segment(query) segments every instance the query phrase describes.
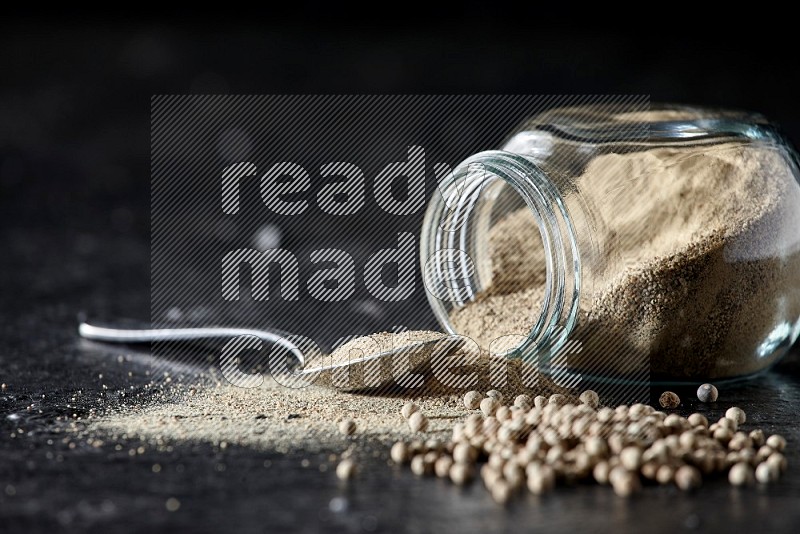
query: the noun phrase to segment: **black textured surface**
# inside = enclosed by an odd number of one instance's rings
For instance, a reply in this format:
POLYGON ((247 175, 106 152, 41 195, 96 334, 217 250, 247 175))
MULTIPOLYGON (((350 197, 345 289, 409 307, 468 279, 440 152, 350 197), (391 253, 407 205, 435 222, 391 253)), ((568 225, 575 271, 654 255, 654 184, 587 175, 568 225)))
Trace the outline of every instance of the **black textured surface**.
POLYGON ((147 451, 132 457, 127 452, 140 443, 123 441, 119 452, 111 442, 97 449, 70 438, 65 429, 74 413, 84 418, 91 410, 152 401, 144 371, 150 367, 145 353, 119 363, 117 355, 133 353, 80 341, 75 334, 76 312, 86 310, 140 317, 147 311, 147 242, 122 238, 99 240, 93 252, 78 252, 78 243, 28 231, 13 243, 0 276, 28 289, 26 298, 7 302, 1 312, 0 366, 7 389, 0 394, 0 520, 9 533, 31 529, 111 527, 116 531, 140 531, 144 527, 211 532, 235 527, 239 531, 325 530, 330 531, 518 531, 521 525, 534 525, 545 530, 639 532, 644 524, 656 531, 699 529, 708 532, 728 530, 734 523, 740 531, 793 530, 800 518, 796 503, 800 495, 800 428, 797 424, 797 408, 800 404, 800 354, 796 351, 770 372, 745 383, 723 386, 717 404, 698 407, 690 391, 678 390, 685 402, 680 411, 686 415, 695 409, 718 418, 728 406, 739 405, 748 413, 747 427, 762 427, 768 433, 779 432, 788 439, 789 472, 778 484, 765 488, 734 489, 721 479, 711 480, 695 494, 684 494, 673 488, 652 487, 629 501, 615 497, 610 488, 587 485, 565 487, 541 499, 528 495, 504 508, 494 504, 480 483, 463 491, 439 480, 415 478, 409 471, 389 467, 384 460, 367 460, 358 479, 344 487, 331 471, 318 471, 327 458, 311 454, 309 467, 302 466, 303 451, 287 456, 259 453, 241 448, 229 448, 223 453, 205 444, 177 444, 171 452, 147 451), (59 261, 41 263, 21 261, 27 247, 57 253, 59 261), (164 502, 173 496, 182 502, 178 512, 167 512, 164 502), (160 473, 151 472, 154 462, 163 466, 160 473))
MULTIPOLYGON (((118 364, 116 350, 80 342, 74 333, 79 312, 105 317, 148 318, 148 108, 151 93, 236 92, 637 92, 652 93, 654 99, 754 108, 781 122, 796 141, 800 133, 800 115, 795 103, 796 72, 778 57, 747 53, 737 48, 729 57, 716 57, 723 48, 665 45, 661 51, 617 38, 605 46, 576 34, 560 48, 546 32, 535 45, 531 27, 521 34, 487 35, 485 44, 464 24, 436 25, 428 31, 375 33, 365 42, 324 32, 262 31, 254 20, 246 32, 228 28, 216 37, 206 30, 84 26, 73 29, 29 23, 4 28, 0 58, 3 74, 0 122, 0 238, 0 381, 9 385, 0 395, 0 528, 4 532, 50 531, 64 529, 130 531, 418 531, 686 531, 795 531, 800 523, 800 426, 800 353, 798 349, 772 371, 745 383, 723 386, 718 404, 700 410, 717 417, 733 404, 746 409, 749 425, 785 435, 789 442, 787 475, 772 487, 737 490, 716 479, 691 496, 667 488, 651 488, 629 502, 618 498, 608 489, 588 485, 562 489, 540 500, 528 495, 504 508, 496 506, 478 483, 462 491, 440 481, 419 480, 376 459, 351 486, 341 486, 331 472, 319 473, 320 457, 313 456, 309 467, 301 466, 302 451, 283 457, 233 448, 221 455, 207 445, 177 445, 172 452, 129 456, 130 442, 121 451, 64 443, 64 419, 128 402, 150 402, 143 371, 149 365, 145 355, 118 364), (167 512, 164 502, 174 496, 182 502, 178 512, 167 512), (132 386, 141 397, 120 397, 118 390, 132 386), (164 466, 159 474, 151 472, 154 462, 164 466)), ((694 409, 690 402, 680 410, 685 414, 694 409)))

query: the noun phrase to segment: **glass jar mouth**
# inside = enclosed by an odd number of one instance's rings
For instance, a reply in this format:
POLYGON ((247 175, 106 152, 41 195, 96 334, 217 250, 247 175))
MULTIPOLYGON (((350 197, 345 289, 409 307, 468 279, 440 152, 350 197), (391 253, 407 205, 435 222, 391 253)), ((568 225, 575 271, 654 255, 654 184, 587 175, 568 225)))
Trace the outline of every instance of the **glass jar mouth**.
POLYGON ((617 112, 607 107, 595 110, 586 107, 560 108, 541 114, 525 125, 524 129, 534 128, 547 132, 564 141, 596 144, 630 142, 644 147, 655 145, 693 143, 715 143, 742 140, 779 141, 782 137, 778 128, 760 114, 744 111, 669 104, 652 104, 647 111, 617 112))
POLYGON ((450 335, 460 335, 451 322, 449 312, 476 299, 491 280, 492 273, 488 271, 484 261, 473 262, 473 256, 487 254, 486 238, 492 203, 496 201, 497 186, 508 185, 522 200, 535 219, 544 252, 545 272, 543 299, 539 310, 535 310, 530 331, 520 333, 524 340, 513 349, 493 354, 529 360, 543 364, 564 345, 577 322, 582 283, 580 254, 575 228, 558 189, 540 167, 529 158, 504 151, 485 151, 472 156, 457 166, 439 185, 439 191, 432 197, 424 218, 421 240, 421 255, 422 271, 428 301, 441 326, 450 335), (448 282, 463 282, 462 286, 450 287, 448 282), (448 298, 443 298, 442 287, 448 298))

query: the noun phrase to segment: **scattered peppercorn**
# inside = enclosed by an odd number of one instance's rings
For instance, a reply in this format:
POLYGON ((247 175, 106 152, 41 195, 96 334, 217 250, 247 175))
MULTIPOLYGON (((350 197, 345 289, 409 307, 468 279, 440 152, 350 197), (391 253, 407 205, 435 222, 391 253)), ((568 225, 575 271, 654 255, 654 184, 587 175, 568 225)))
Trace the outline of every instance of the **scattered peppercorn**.
POLYGON ((474 475, 472 465, 460 463, 456 463, 450 466, 449 474, 451 481, 457 485, 464 485, 471 481, 474 475))
POLYGON ((599 397, 597 393, 591 390, 586 390, 579 396, 579 400, 584 404, 594 409, 596 409, 599 405, 599 397))
POLYGON ((784 472, 788 467, 788 463, 784 455, 779 452, 774 452, 766 459, 766 463, 770 464, 774 467, 780 472, 784 472))
POLYGON ((357 428, 355 421, 351 419, 343 419, 339 424, 338 428, 341 433, 348 436, 354 434, 357 428))
POLYGON ((770 447, 774 450, 778 452, 783 452, 785 448, 786 444, 786 440, 781 436, 776 434, 769 436, 766 441, 766 445, 770 447))
POLYGON ((401 414, 405 419, 409 419, 413 413, 418 412, 420 408, 416 404, 412 402, 408 402, 403 406, 401 410, 401 414))
POLYGON ((704 403, 712 403, 717 401, 718 395, 718 390, 714 385, 707 383, 700 385, 697 391, 697 396, 700 401, 704 403))
POLYGON ((410 428, 413 432, 423 432, 427 430, 428 424, 428 420, 426 416, 417 410, 416 412, 412 413, 408 419, 408 423, 410 428))
POLYGON ((493 416, 501 404, 493 397, 489 396, 480 401, 480 408, 483 413, 486 417, 493 416))
POLYGON ((430 473, 430 467, 426 463, 423 455, 417 455, 412 458, 410 466, 411 470, 415 475, 419 476, 423 476, 430 473))
POLYGON ((675 393, 670 391, 665 391, 660 395, 659 399, 659 403, 662 408, 667 408, 672 409, 677 408, 680 404, 680 400, 679 396, 675 393))
POLYGON ((668 464, 664 464, 659 467, 656 474, 656 481, 662 485, 666 485, 672 483, 675 479, 675 475, 676 473, 674 467, 668 464))
POLYGON ((621 497, 628 497, 641 490, 641 482, 637 474, 621 467, 617 467, 612 470, 611 476, 609 476, 614 492, 621 497))
POLYGON ((393 461, 398 464, 402 464, 409 460, 408 459, 409 453, 408 448, 404 442, 396 442, 392 447, 390 452, 390 456, 393 461))
POLYGON ((690 425, 696 427, 708 428, 709 424, 707 419, 704 415, 697 413, 692 413, 687 419, 690 425))
POLYGON ((749 436, 752 442, 755 447, 760 447, 765 444, 766 440, 764 432, 760 429, 757 429, 750 432, 749 436))
POLYGON ((523 394, 516 396, 514 402, 514 406, 515 406, 523 410, 529 410, 533 407, 533 402, 530 396, 523 394))
POLYGON ((487 391, 486 396, 487 397, 495 399, 498 403, 502 403, 502 402, 504 398, 503 394, 499 391, 495 390, 491 390, 487 391))
POLYGON ((757 467, 755 471, 755 479, 762 484, 767 484, 778 480, 780 472, 776 466, 767 462, 762 462, 757 467))
POLYGON ((700 471, 695 467, 688 465, 683 465, 676 470, 674 476, 675 483, 682 491, 689 491, 700 486, 702 481, 702 477, 700 471))
POLYGON ((352 459, 346 458, 337 464, 336 473, 337 477, 342 480, 348 480, 354 477, 356 470, 356 465, 352 459))
POLYGON ((470 391, 465 394, 464 399, 464 404, 466 408, 472 410, 476 410, 480 407, 480 403, 483 397, 479 392, 475 391, 470 391))
MULTIPOLYGON (((451 441, 443 442, 434 438, 394 444, 391 452, 392 460, 399 464, 411 461, 411 470, 416 474, 450 478, 454 484, 467 484, 477 472, 493 499, 499 503, 505 503, 524 488, 537 495, 548 492, 561 480, 571 483, 591 477, 601 484, 610 484, 616 494, 625 497, 640 491, 644 480, 651 480, 662 485, 673 484, 685 491, 700 487, 705 476, 727 472, 731 484, 772 483, 786 468, 786 457, 780 452, 786 448, 786 440, 777 434, 766 439, 760 430, 747 432, 738 428, 746 422, 746 415, 738 408, 732 408, 712 426, 704 415, 695 413, 685 418, 676 413, 669 414, 643 404, 610 408, 593 407, 594 397, 589 393, 579 396, 581 404, 571 404, 564 395, 555 394, 549 398, 522 396, 514 398, 514 406, 503 406, 497 396, 489 395, 479 402, 480 412, 471 413, 461 421, 453 423, 451 441)), ((408 420, 412 429, 427 418, 417 409, 408 420)))
POLYGON ((735 486, 743 486, 752 484, 754 480, 754 474, 752 466, 748 463, 740 462, 732 466, 729 472, 729 483, 735 486))
POLYGON ((445 478, 449 476, 450 470, 453 464, 453 459, 449 456, 440 456, 435 462, 434 465, 434 472, 437 477, 441 478, 445 478))
POLYGON ((733 420, 739 425, 744 424, 746 420, 746 415, 744 411, 740 408, 736 407, 730 407, 726 412, 725 416, 729 419, 733 420))

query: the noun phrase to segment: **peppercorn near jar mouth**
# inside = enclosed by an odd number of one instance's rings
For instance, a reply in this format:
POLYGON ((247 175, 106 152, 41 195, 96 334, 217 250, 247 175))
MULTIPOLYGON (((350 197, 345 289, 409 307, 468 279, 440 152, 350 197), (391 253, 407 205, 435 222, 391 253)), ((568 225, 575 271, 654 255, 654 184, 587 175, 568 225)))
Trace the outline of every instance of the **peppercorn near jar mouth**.
POLYGON ((452 335, 459 335, 450 318, 451 312, 476 299, 492 282, 491 258, 487 243, 495 205, 515 196, 514 201, 524 203, 536 221, 539 235, 531 235, 531 240, 541 239, 545 274, 541 305, 528 311, 533 326, 528 331, 515 333, 489 347, 491 354, 524 359, 545 369, 551 356, 564 346, 577 321, 582 287, 581 258, 573 221, 557 188, 541 168, 529 158, 505 151, 483 151, 466 159, 441 181, 426 210, 421 233, 421 254, 422 274, 429 303, 444 331, 452 335))

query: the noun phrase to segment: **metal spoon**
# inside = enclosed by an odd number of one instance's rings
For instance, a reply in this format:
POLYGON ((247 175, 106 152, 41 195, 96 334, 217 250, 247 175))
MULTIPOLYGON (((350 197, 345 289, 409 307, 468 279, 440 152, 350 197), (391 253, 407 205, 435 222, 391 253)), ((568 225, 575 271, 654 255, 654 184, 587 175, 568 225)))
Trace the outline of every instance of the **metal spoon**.
MULTIPOLYGON (((172 328, 157 329, 147 328, 128 328, 100 325, 81 322, 78 329, 79 335, 86 339, 103 342, 132 344, 165 341, 184 341, 231 338, 247 335, 256 337, 286 349, 297 359, 300 368, 293 372, 296 376, 311 377, 346 367, 352 368, 377 359, 390 358, 406 353, 413 353, 420 350, 427 350, 437 344, 449 344, 448 349, 454 350, 461 345, 461 341, 447 336, 432 340, 416 342, 394 347, 390 350, 351 359, 347 361, 318 366, 306 369, 307 360, 300 349, 279 333, 264 330, 222 327, 172 328)), ((368 389, 379 389, 393 384, 393 376, 378 384, 370 385, 368 389)), ((366 389, 360 386, 351 388, 336 388, 344 390, 366 389)))

